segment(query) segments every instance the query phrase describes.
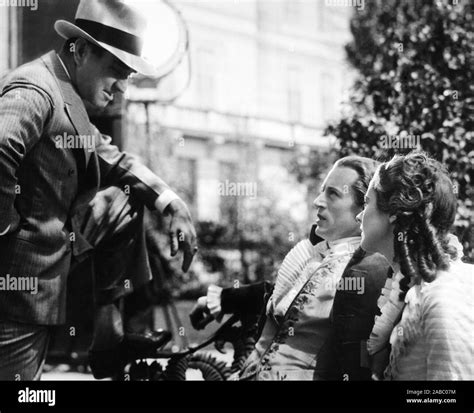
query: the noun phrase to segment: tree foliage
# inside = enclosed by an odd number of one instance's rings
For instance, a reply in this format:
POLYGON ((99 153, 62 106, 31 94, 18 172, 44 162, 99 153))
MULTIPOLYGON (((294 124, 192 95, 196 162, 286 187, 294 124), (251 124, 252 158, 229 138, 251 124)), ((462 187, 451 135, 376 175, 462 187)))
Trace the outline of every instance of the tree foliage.
POLYGON ((328 126, 326 133, 336 136, 339 144, 338 155, 357 154, 383 160, 389 159, 396 153, 406 153, 413 149, 413 145, 405 145, 411 141, 447 166, 458 196, 458 210, 455 226, 455 232, 461 240, 468 260, 473 261, 472 210, 474 163, 473 123, 474 119, 473 47, 474 43, 473 18, 471 4, 468 0, 367 0, 363 10, 355 10, 351 22, 352 42, 346 46, 348 60, 359 73, 342 118, 338 122, 328 126))

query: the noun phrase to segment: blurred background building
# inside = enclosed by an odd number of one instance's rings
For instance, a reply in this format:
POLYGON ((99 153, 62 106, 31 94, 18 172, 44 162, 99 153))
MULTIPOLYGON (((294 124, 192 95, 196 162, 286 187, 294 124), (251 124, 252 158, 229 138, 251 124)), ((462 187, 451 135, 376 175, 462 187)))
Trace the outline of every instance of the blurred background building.
MULTIPOLYGON (((346 85, 350 84, 343 46, 349 39, 349 22, 350 8, 327 7, 323 0, 231 1, 185 1, 175 1, 189 26, 192 69, 191 84, 185 93, 171 105, 155 104, 145 105, 136 101, 153 99, 153 90, 145 91, 132 87, 128 93, 127 122, 131 128, 146 124, 148 111, 149 130, 153 137, 148 141, 142 137, 147 133, 125 133, 125 147, 141 151, 143 157, 153 164, 153 157, 165 152, 167 159, 178 160, 179 179, 199 220, 223 221, 232 214, 229 210, 232 206, 218 191, 218 184, 225 182, 256 182, 257 190, 266 191, 261 186, 269 186, 282 195, 280 201, 300 220, 308 220, 304 191, 288 174, 286 163, 298 146, 315 147, 326 150, 332 141, 322 136, 327 121, 337 116, 346 85), (164 149, 163 134, 173 141, 168 151, 164 149)), ((163 174, 174 169, 159 161, 164 167, 163 174)), ((174 87, 172 79, 167 86, 174 87)))
MULTIPOLYGON (((322 134, 328 121, 338 117, 345 92, 353 79, 345 58, 344 46, 350 39, 349 23, 352 7, 328 7, 324 0, 220 1, 174 1, 189 27, 190 40, 191 80, 188 89, 171 104, 156 102, 164 95, 178 89, 183 82, 183 70, 179 69, 157 89, 151 82, 136 82, 129 89, 126 100, 124 146, 128 150, 137 153, 155 170, 176 188, 188 203, 199 225, 201 240, 213 237, 210 247, 218 247, 220 257, 225 256, 226 269, 235 268, 229 279, 244 273, 243 281, 251 281, 262 277, 298 241, 308 233, 312 217, 311 203, 315 196, 296 180, 287 165, 297 153, 313 150, 327 151, 335 142, 322 134), (221 191, 233 185, 254 189, 251 193, 240 193, 236 196, 221 191), (225 226, 223 237, 215 235, 225 226)), ((209 271, 219 273, 219 266, 213 266, 209 271)))

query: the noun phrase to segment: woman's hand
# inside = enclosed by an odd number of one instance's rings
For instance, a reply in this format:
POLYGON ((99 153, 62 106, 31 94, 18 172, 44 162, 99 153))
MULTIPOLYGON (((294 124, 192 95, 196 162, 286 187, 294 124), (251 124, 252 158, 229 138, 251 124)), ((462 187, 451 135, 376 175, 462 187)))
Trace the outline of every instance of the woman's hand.
POLYGON ((389 362, 390 350, 390 346, 388 346, 371 356, 371 362, 372 380, 379 381, 384 379, 384 372, 389 362))

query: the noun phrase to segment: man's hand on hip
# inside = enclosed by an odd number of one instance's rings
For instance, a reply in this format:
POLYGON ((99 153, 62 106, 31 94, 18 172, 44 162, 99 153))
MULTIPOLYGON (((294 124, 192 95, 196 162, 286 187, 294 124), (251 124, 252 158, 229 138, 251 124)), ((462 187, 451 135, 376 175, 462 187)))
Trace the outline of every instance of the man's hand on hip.
POLYGON ((197 244, 196 233, 189 210, 185 203, 180 199, 175 199, 169 203, 164 212, 167 215, 171 215, 171 220, 169 229, 169 233, 171 245, 171 256, 175 256, 180 248, 183 252, 184 256, 183 258, 182 271, 187 272, 198 249, 197 244))

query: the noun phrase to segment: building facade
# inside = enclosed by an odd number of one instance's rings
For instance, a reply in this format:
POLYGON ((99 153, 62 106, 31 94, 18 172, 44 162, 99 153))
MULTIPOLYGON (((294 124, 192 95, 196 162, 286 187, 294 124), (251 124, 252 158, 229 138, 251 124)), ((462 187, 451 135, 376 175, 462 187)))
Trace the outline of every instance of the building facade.
MULTIPOLYGON (((145 98, 144 90, 132 86, 129 90, 126 121, 131 129, 125 136, 127 148, 138 150, 153 168, 163 169, 162 173, 172 170, 186 193, 199 220, 225 221, 232 203, 220 190, 228 183, 256 184, 261 198, 275 192, 276 201, 298 220, 309 219, 308 201, 315 194, 307 194, 288 172, 287 163, 299 147, 327 150, 334 142, 322 135, 328 120, 337 118, 345 91, 353 78, 345 61, 344 45, 350 40, 349 21, 353 9, 348 7, 331 7, 323 0, 174 0, 174 4, 181 12, 188 25, 190 35, 191 77, 189 88, 172 104, 153 103, 153 98, 145 98), (176 160, 174 168, 170 163, 171 159, 176 160)), ((167 82, 173 86, 173 78, 167 82)))

